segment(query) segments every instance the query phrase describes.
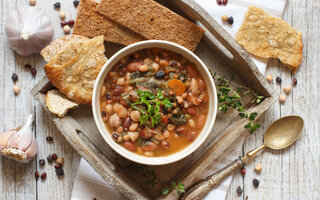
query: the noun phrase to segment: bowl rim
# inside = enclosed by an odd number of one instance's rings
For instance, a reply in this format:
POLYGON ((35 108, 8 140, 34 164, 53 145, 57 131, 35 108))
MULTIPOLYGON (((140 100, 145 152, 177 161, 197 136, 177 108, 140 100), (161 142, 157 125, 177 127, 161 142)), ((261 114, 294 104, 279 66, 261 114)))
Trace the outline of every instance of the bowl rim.
POLYGON ((176 162, 190 155, 199 148, 210 134, 216 118, 217 112, 217 94, 215 85, 211 74, 205 64, 201 61, 199 57, 189 50, 182 46, 175 43, 161 40, 147 40, 135 43, 121 49, 112 56, 103 66, 99 73, 94 85, 92 99, 92 110, 95 123, 101 135, 106 142, 112 149, 125 158, 134 162, 146 165, 164 165, 176 162), (149 48, 161 48, 169 50, 182 55, 195 63, 198 70, 206 81, 208 91, 210 98, 209 107, 206 122, 196 139, 186 147, 172 154, 156 157, 147 157, 131 152, 115 142, 112 138, 103 121, 101 116, 100 99, 100 91, 105 77, 112 67, 123 57, 142 49, 147 49, 149 48), (212 88, 212 93, 208 90, 212 88))

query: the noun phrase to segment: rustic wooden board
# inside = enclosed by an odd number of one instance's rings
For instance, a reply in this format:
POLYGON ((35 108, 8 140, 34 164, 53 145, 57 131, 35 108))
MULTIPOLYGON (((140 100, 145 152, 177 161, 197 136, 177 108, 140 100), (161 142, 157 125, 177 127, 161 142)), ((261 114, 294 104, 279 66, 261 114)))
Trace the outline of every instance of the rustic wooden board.
MULTIPOLYGON (((59 118, 49 113, 44 102, 44 96, 46 92, 53 87, 46 77, 35 86, 31 92, 49 114, 51 118, 59 130, 78 153, 87 160, 102 177, 114 187, 130 199, 161 198, 170 199, 175 197, 173 193, 165 197, 159 196, 160 192, 160 188, 153 188, 143 184, 145 179, 137 175, 128 173, 125 166, 132 163, 118 155, 104 142, 95 125, 92 115, 90 107, 81 107, 72 111, 63 118, 59 118)), ((163 2, 170 8, 180 8, 177 12, 195 21, 208 30, 195 52, 212 71, 227 77, 234 76, 234 82, 250 87, 252 84, 256 92, 266 97, 263 102, 258 105, 252 105, 246 102, 249 108, 249 112, 257 112, 259 117, 277 99, 277 95, 274 91, 267 83, 254 64, 247 53, 235 42, 233 38, 220 27, 201 7, 191 0, 177 0, 163 2)), ((168 165, 153 167, 161 179, 167 182, 173 179, 180 180, 188 186, 196 180, 196 178, 208 173, 208 169, 213 160, 244 131, 244 125, 248 120, 238 118, 236 111, 226 113, 218 113, 217 119, 212 132, 204 144, 194 153, 188 157, 178 162, 168 165)), ((106 52, 109 57, 122 46, 107 43, 106 46, 106 52)))

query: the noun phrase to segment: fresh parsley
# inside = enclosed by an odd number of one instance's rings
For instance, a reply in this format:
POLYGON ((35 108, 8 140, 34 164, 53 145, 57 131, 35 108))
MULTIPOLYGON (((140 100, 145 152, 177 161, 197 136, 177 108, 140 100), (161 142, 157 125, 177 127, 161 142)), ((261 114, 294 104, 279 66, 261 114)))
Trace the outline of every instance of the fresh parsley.
POLYGON ((161 121, 160 106, 162 105, 167 109, 171 108, 173 105, 169 99, 166 97, 165 99, 162 90, 158 90, 157 95, 154 95, 152 92, 148 91, 144 91, 138 90, 137 93, 139 95, 139 99, 134 103, 130 106, 133 108, 139 111, 142 115, 140 118, 140 126, 145 125, 153 127, 161 121))

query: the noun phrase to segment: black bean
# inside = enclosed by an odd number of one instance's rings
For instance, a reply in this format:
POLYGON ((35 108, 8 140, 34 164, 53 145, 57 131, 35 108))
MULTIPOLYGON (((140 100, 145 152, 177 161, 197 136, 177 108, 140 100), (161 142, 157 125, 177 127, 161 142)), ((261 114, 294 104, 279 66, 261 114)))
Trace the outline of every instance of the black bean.
POLYGON ((238 186, 237 190, 236 190, 239 196, 240 195, 241 195, 243 191, 241 187, 239 186, 238 186))
POLYGON ((17 74, 13 73, 12 74, 11 78, 15 83, 18 79, 18 78, 17 74))
POLYGON ((175 60, 171 60, 170 59, 169 64, 171 67, 176 67, 178 64, 179 63, 175 60))
POLYGON ((73 2, 74 6, 78 7, 77 6, 79 5, 80 1, 78 0, 74 0, 73 2))
POLYGON ((61 167, 56 169, 55 170, 56 174, 59 176, 63 176, 64 175, 64 171, 61 167))
POLYGON ((59 2, 57 2, 52 5, 56 8, 60 8, 61 7, 61 3, 59 2))
POLYGON ((157 79, 161 79, 165 76, 165 72, 161 70, 159 71, 155 74, 155 78, 157 79))
POLYGON ((44 159, 40 159, 39 162, 40 166, 44 166, 45 164, 45 160, 44 159))
POLYGON ((109 93, 106 94, 106 99, 109 100, 111 99, 111 94, 109 93))
POLYGON ((282 81, 283 80, 279 77, 277 77, 276 80, 277 83, 281 83, 282 81))
POLYGON ((228 17, 227 21, 231 26, 234 22, 234 21, 233 17, 229 16, 231 17, 228 17))
POLYGON ((106 117, 106 113, 107 112, 103 111, 101 113, 102 118, 106 117))
POLYGON ((259 185, 259 180, 255 178, 254 178, 252 182, 255 187, 258 187, 259 185))
POLYGON ((53 160, 50 154, 47 158, 47 160, 49 163, 53 162, 53 160))

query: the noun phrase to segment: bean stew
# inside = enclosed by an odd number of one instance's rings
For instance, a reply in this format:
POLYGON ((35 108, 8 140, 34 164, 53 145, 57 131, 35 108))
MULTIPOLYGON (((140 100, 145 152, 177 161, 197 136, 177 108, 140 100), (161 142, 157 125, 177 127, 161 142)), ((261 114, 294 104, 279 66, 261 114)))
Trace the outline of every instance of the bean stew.
POLYGON ((209 107, 209 97, 206 84, 203 78, 196 68, 196 66, 181 55, 168 50, 157 48, 138 50, 137 52, 122 58, 110 71, 104 81, 100 94, 100 98, 101 116, 114 141, 121 145, 128 150, 138 154, 151 157, 164 156, 175 153, 186 147, 194 141, 201 131, 205 124, 209 107))

